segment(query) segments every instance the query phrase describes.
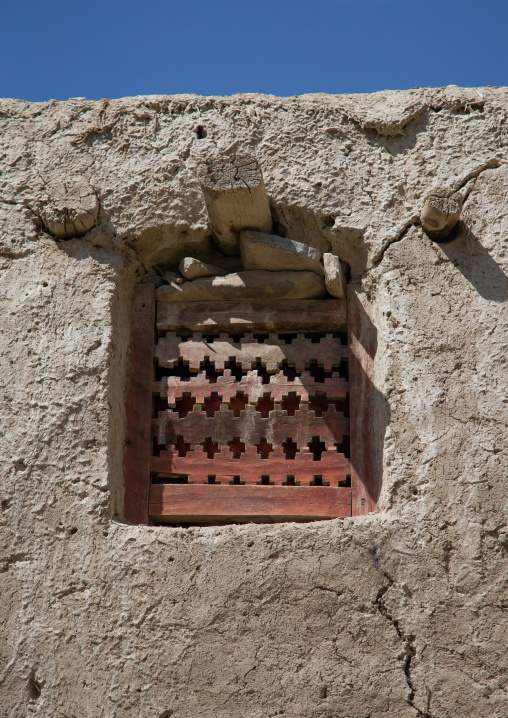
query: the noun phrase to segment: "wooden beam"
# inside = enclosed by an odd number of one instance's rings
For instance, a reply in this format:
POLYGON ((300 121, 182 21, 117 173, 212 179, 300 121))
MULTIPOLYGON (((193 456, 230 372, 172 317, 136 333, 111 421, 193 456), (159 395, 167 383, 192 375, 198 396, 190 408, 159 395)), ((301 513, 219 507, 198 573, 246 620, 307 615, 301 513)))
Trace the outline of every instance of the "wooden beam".
POLYGON ((351 515, 351 493, 349 488, 273 486, 258 486, 163 484, 155 484, 151 486, 149 513, 152 520, 170 523, 213 523, 219 521, 301 521, 342 517, 351 515))
POLYGON ((148 504, 150 476, 149 471, 151 444, 152 393, 155 308, 154 284, 140 284, 135 287, 132 303, 130 348, 130 360, 131 368, 126 399, 126 409, 127 429, 125 442, 126 446, 124 457, 124 518, 134 524, 148 524, 148 504))
POLYGON ((350 450, 352 503, 352 515, 363 515, 375 510, 378 493, 375 472, 375 455, 373 413, 373 405, 374 389, 371 378, 376 347, 376 331, 354 285, 348 285, 349 375, 350 397, 350 450))
POLYGON ((234 155, 224 156, 219 155, 206 159, 198 169, 198 178, 204 197, 213 234, 218 247, 228 256, 240 255, 239 231, 249 229, 270 232, 272 227, 272 218, 260 166, 254 156, 247 153, 239 153, 234 155))
POLYGON ((159 302, 157 306, 157 328, 159 332, 181 329, 204 332, 211 334, 260 331, 286 332, 303 331, 311 331, 315 332, 345 330, 347 321, 346 300, 326 300, 293 300, 289 309, 275 305, 271 302, 263 303, 209 302, 159 302))
POLYGON ((248 446, 257 445, 264 438, 273 445, 280 446, 290 437, 302 450, 315 435, 329 447, 342 443, 344 434, 350 434, 350 421, 331 403, 320 417, 306 404, 302 404, 291 416, 278 405, 265 416, 249 403, 237 415, 223 403, 220 410, 215 412, 213 416, 207 416, 206 412, 197 405, 184 417, 180 417, 178 411, 166 410, 159 412, 158 419, 153 420, 153 434, 160 444, 173 444, 179 435, 192 447, 199 445, 208 437, 214 442, 224 445, 237 437, 248 446))
POLYGON ((422 228, 430 238, 438 242, 447 239, 451 234, 457 223, 460 218, 462 206, 462 198, 457 195, 451 196, 451 191, 445 188, 441 188, 432 191, 426 199, 420 215, 420 220, 422 228))
POLYGON ((335 450, 324 451, 320 460, 315 460, 311 452, 297 452, 294 459, 287 459, 281 447, 276 447, 265 460, 258 451, 256 446, 250 446, 236 460, 227 445, 211 458, 202 450, 189 451, 186 456, 178 456, 175 450, 162 451, 160 456, 151 458, 151 472, 174 476, 188 476, 190 484, 208 483, 208 476, 214 476, 217 484, 228 484, 235 476, 239 476, 242 483, 255 485, 261 482, 262 476, 268 476, 271 484, 283 485, 289 476, 293 476, 299 486, 311 485, 315 476, 322 476, 322 482, 337 487, 339 483, 346 480, 350 462, 335 450))
POLYGON ((299 373, 303 372, 313 360, 328 373, 340 365, 341 360, 348 358, 348 346, 338 337, 334 337, 331 332, 314 342, 303 334, 290 338, 287 343, 282 337, 270 335, 266 341, 258 341, 251 333, 238 340, 225 335, 211 338, 203 338, 199 333, 183 339, 174 332, 168 332, 165 337, 160 338, 155 349, 155 354, 161 367, 172 368, 181 360, 188 365, 191 372, 198 372, 205 359, 213 363, 216 371, 223 372, 233 357, 246 373, 260 362, 271 374, 279 370, 285 361, 299 373))
POLYGON ((345 399, 349 392, 348 383, 338 372, 333 372, 331 377, 326 377, 321 383, 314 379, 309 372, 303 372, 292 380, 282 374, 272 374, 268 383, 263 383, 263 378, 254 370, 249 371, 239 380, 232 376, 230 369, 225 369, 212 383, 204 371, 183 380, 178 376, 166 376, 159 382, 154 382, 153 393, 168 399, 168 407, 174 407, 176 400, 190 393, 197 403, 201 404, 214 393, 218 395, 223 403, 229 403, 239 392, 243 392, 248 398, 249 403, 254 404, 268 392, 274 402, 280 402, 291 393, 299 397, 302 402, 309 402, 310 398, 324 392, 329 400, 345 399))

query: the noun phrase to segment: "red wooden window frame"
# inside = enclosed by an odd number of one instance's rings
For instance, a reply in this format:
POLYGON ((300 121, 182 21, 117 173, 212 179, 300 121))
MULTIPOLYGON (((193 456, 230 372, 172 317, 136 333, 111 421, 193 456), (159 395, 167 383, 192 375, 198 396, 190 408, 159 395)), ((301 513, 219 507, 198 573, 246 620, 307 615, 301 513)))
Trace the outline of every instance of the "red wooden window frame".
POLYGON ((216 331, 330 331, 347 329, 349 348, 350 455, 351 487, 312 486, 210 485, 199 483, 179 484, 151 483, 151 472, 165 470, 160 460, 152 456, 152 410, 154 379, 154 358, 156 313, 155 288, 154 284, 142 284, 135 287, 132 305, 130 352, 130 370, 126 400, 127 433, 124 459, 125 519, 133 524, 147 524, 151 522, 197 523, 252 521, 311 520, 365 514, 375 509, 377 492, 375 478, 372 400, 373 392, 370 376, 375 348, 375 330, 354 286, 348 286, 348 300, 319 300, 288 302, 289 315, 283 305, 216 303, 159 303, 158 329, 169 330, 185 327, 189 331, 200 331, 213 325, 216 331))

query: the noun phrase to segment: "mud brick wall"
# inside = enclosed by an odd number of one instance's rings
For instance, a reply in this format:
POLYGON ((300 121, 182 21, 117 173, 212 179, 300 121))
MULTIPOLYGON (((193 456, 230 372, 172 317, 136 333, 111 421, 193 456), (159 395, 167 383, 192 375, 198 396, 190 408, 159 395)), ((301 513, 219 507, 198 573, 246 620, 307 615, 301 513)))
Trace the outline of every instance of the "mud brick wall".
POLYGON ((233 97, 161 96, 32 104, 15 100, 0 101, 0 538, 0 717, 169 718, 505 718, 507 714, 507 460, 508 90, 448 87, 369 95, 278 97, 245 94, 233 97), (159 282, 187 255, 212 263, 217 258, 195 169, 208 152, 232 153, 240 148, 255 154, 262 168, 276 234, 340 256, 377 332, 372 376, 376 471, 381 485, 377 511, 366 516, 317 522, 182 528, 130 525, 123 518, 123 462, 131 298, 137 282, 159 282), (420 215, 425 198, 435 185, 463 194, 462 216, 448 243, 437 243, 421 228, 420 215))

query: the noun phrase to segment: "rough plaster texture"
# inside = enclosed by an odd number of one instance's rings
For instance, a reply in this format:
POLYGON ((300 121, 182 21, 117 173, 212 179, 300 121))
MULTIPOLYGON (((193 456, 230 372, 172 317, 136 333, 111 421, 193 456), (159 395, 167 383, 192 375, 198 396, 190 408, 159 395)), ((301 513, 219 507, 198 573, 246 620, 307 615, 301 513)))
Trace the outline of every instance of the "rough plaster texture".
POLYGON ((11 718, 163 718, 506 718, 507 712, 507 382, 508 166, 506 162, 508 89, 450 87, 352 96, 312 95, 285 99, 250 95, 222 98, 156 96, 96 102, 80 100, 34 104, 8 99, 0 103, 0 231, 1 431, 0 716, 11 718), (374 370, 377 461, 382 486, 378 512, 367 517, 316 523, 183 529, 129 526, 122 521, 122 461, 130 297, 135 282, 175 268, 184 255, 213 260, 214 250, 194 167, 213 149, 254 151, 262 167, 278 233, 340 255, 370 308, 378 336, 374 370), (49 185, 82 176, 100 199, 98 225, 82 237, 59 242, 44 232, 42 201, 49 185), (438 183, 468 194, 454 241, 438 246, 425 235, 417 220, 423 199, 438 183))

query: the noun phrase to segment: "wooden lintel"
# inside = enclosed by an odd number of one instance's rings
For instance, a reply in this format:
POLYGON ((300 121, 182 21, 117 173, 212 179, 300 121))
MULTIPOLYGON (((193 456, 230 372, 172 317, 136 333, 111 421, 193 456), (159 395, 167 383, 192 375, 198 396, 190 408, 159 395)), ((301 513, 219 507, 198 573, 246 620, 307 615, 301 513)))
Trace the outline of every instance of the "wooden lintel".
POLYGON ((347 321, 346 300, 324 299, 326 300, 297 300, 288 302, 287 310, 282 302, 275 306, 272 302, 261 303, 209 302, 159 302, 157 308, 157 328, 159 332, 183 329, 190 331, 201 331, 210 334, 258 331, 290 332, 295 331, 334 331, 345 330, 347 321))

